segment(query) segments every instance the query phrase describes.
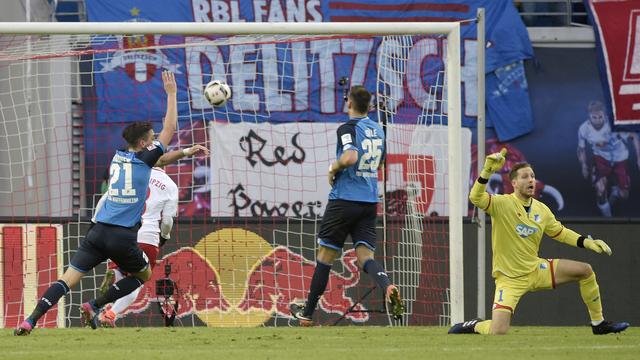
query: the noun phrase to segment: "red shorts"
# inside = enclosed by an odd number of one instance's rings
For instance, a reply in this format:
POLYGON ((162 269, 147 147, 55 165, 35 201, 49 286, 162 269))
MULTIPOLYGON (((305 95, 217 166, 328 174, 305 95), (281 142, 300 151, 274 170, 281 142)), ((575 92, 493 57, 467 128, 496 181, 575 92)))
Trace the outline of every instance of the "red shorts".
POLYGON ((606 178, 615 173, 618 187, 622 190, 628 190, 630 187, 630 178, 627 163, 628 161, 610 162, 599 156, 594 155, 594 160, 596 171, 596 179, 598 180, 604 177, 606 178))
MULTIPOLYGON (((138 243, 138 247, 145 253, 149 261, 150 266, 153 271, 154 266, 155 268, 157 258, 159 254, 159 247, 150 244, 144 243, 138 243)), ((108 269, 119 269, 118 265, 114 261, 109 261, 107 265, 108 269)))

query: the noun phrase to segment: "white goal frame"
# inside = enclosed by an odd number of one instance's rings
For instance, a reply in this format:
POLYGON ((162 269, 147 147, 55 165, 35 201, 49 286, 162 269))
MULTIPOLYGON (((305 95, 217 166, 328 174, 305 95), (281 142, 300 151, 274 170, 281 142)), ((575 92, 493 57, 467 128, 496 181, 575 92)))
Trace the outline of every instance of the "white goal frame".
POLYGON ((355 34, 378 35, 415 35, 434 34, 447 35, 446 76, 447 81, 448 149, 448 185, 449 227, 450 297, 451 322, 455 323, 464 321, 463 261, 463 194, 460 190, 461 177, 468 174, 462 174, 461 137, 461 109, 460 22, 435 22, 431 23, 401 22, 377 23, 372 22, 354 23, 196 23, 146 22, 46 23, 6 22, 0 24, 0 35, 9 34, 172 34, 186 35, 207 34, 234 35, 277 34, 302 35, 346 35, 355 34))

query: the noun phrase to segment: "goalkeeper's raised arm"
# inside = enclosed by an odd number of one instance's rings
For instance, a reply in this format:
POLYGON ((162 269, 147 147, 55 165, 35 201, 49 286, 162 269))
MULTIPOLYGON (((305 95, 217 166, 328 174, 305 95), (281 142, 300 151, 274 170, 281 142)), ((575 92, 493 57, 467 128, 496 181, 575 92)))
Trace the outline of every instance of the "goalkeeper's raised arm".
POLYGON ((470 201, 476 206, 486 211, 487 211, 490 204, 491 199, 490 195, 486 192, 486 186, 491 175, 495 172, 501 169, 505 162, 505 158, 507 151, 504 147, 500 152, 491 154, 486 157, 484 166, 479 178, 477 179, 472 188, 469 197, 470 201))

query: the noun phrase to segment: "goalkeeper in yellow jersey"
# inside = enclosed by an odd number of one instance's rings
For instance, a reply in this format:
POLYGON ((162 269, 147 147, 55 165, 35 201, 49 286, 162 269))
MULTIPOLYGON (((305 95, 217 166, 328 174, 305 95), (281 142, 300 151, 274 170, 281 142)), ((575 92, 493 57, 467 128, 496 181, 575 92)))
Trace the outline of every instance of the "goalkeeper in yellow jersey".
POLYGON ((470 333, 487 334, 505 334, 509 330, 511 318, 521 297, 527 292, 554 288, 559 285, 578 281, 581 296, 589 312, 593 333, 597 335, 624 331, 630 325, 625 322, 610 322, 604 320, 599 289, 594 272, 589 264, 565 259, 542 259, 537 256, 543 233, 556 240, 575 247, 587 248, 600 254, 611 255, 611 249, 604 241, 581 235, 563 226, 545 204, 533 198, 535 189, 536 179, 531 165, 524 163, 516 164, 512 169, 509 177, 514 189, 513 193, 502 195, 490 195, 485 190, 488 180, 493 173, 501 168, 505 162, 506 149, 487 156, 484 167, 469 196, 472 203, 487 212, 492 217, 492 275, 495 279, 496 287, 491 321, 476 319, 456 324, 448 332, 452 334, 470 333))

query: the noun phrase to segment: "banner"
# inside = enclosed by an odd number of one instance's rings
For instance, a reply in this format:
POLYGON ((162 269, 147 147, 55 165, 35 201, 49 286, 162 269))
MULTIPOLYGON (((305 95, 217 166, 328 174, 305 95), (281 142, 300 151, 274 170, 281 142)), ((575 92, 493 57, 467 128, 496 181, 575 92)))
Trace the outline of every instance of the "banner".
MULTIPOLYGON (((335 159, 337 124, 329 123, 275 124, 221 123, 213 122, 210 126, 210 136, 213 145, 211 163, 211 216, 256 217, 287 216, 312 219, 323 215, 330 189, 326 176, 330 162, 335 159)), ((402 189, 413 197, 414 213, 447 215, 449 210, 447 201, 448 173, 447 128, 442 126, 389 125, 387 129, 386 167, 388 172, 387 193, 402 189)), ((471 165, 471 130, 462 129, 462 174, 469 174, 471 165)), ((469 186, 466 178, 461 178, 461 191, 468 194, 469 186)), ((380 182, 379 194, 384 190, 380 182)), ((464 197, 464 207, 468 200, 464 197)))
MULTIPOLYGON (((640 199, 640 134, 626 131, 614 131, 606 120, 605 96, 599 78, 593 75, 598 71, 596 48, 542 48, 536 50, 536 63, 530 62, 525 65, 529 82, 537 128, 530 134, 507 143, 498 141, 488 130, 486 153, 498 152, 504 146, 508 150, 506 162, 502 169, 494 174, 489 183, 488 190, 507 193, 513 191, 508 174, 514 163, 525 162, 532 164, 536 177, 536 198, 545 203, 562 222, 572 217, 600 217, 637 218, 640 214, 637 205, 640 199)), ((475 172, 468 181, 475 182, 475 172)), ((472 169, 477 169, 474 162, 472 169)))
MULTIPOLYGON (((62 276, 63 270, 63 250, 62 243, 63 235, 62 224, 0 224, 0 279, 0 327, 15 328, 24 320, 25 314, 31 313, 35 308, 39 299, 38 294, 42 294, 51 284, 62 276)), ((39 327, 64 327, 64 297, 58 302, 58 306, 51 309, 40 321, 39 327)))
MULTIPOLYGON (((133 37, 111 36, 95 36, 93 49, 124 48, 130 51, 102 52, 95 55, 93 69, 98 106, 96 115, 98 122, 125 122, 137 120, 161 121, 164 115, 164 101, 160 72, 165 69, 175 71, 178 84, 179 114, 185 114, 180 121, 203 119, 210 106, 203 100, 202 88, 211 78, 224 79, 232 86, 234 95, 228 105, 230 121, 242 121, 240 113, 258 111, 255 121, 282 122, 340 122, 345 109, 337 83, 341 77, 348 77, 351 85, 361 84, 370 89, 376 89, 377 60, 380 40, 360 39, 337 39, 312 41, 281 46, 269 42, 256 45, 213 46, 207 45, 178 49, 129 50, 152 45, 163 45, 211 40, 203 36, 188 37, 146 34, 133 37), (309 81, 295 82, 293 73, 304 69, 299 66, 274 66, 276 59, 293 59, 297 63, 315 59, 309 74, 309 81), (256 109, 256 103, 265 104, 256 109), (277 102, 268 102, 275 97, 277 102)), ((521 61, 531 57, 533 53, 527 32, 511 0, 456 1, 432 0, 427 3, 417 1, 400 4, 388 0, 343 2, 314 0, 253 2, 204 0, 108 1, 86 0, 89 21, 261 22, 420 21, 461 21, 475 18, 478 7, 486 8, 486 72, 502 71, 495 81, 487 81, 488 125, 494 124, 501 139, 506 140, 525 134, 532 129, 532 119, 521 61), (500 106, 504 101, 515 106, 500 106)), ((462 26, 462 53, 463 121, 464 126, 475 126, 477 114, 476 43, 476 23, 466 21, 462 26)), ((438 71, 443 69, 445 39, 437 38, 437 45, 430 51, 412 56, 421 56, 414 62, 430 69, 417 72, 421 87, 407 86, 404 78, 405 90, 400 100, 413 101, 422 106, 423 93, 435 84, 438 71)))
POLYGON ((614 1, 600 0, 585 0, 595 30, 600 59, 600 63, 604 89, 610 103, 613 114, 613 125, 618 126, 627 126, 632 125, 636 128, 640 128, 640 4, 635 0, 618 0, 614 1))

